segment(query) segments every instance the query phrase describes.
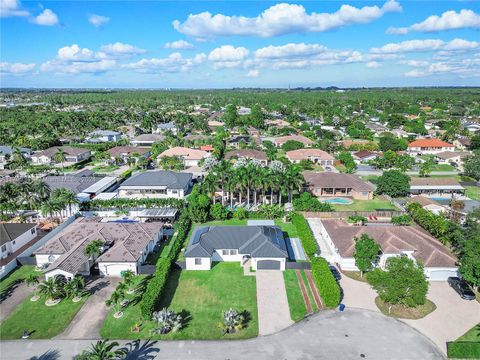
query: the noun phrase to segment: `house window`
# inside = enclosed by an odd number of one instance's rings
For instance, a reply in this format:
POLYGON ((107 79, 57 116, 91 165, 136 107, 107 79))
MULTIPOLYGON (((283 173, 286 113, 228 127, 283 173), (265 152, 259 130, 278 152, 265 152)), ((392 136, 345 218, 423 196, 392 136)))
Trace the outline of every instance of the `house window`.
POLYGON ((13 242, 12 240, 12 244, 15 245, 16 243, 15 239, 13 242))
POLYGON ((6 251, 6 245, 4 245, 1 247, 1 251, 2 253, 6 251))
POLYGON ((228 255, 229 253, 229 251, 224 249, 223 251, 222 249, 222 255, 228 255))
POLYGON ((195 258, 195 265, 201 265, 202 263, 202 259, 200 258, 195 258))
POLYGON ((32 228, 31 230, 31 234, 35 234, 35 228, 32 228))
POLYGON ((48 262, 52 263, 53 262, 55 261, 55 256, 51 255, 48 257, 48 262))
POLYGON ((232 249, 231 251, 230 249, 230 255, 237 255, 237 250, 236 249, 232 249))

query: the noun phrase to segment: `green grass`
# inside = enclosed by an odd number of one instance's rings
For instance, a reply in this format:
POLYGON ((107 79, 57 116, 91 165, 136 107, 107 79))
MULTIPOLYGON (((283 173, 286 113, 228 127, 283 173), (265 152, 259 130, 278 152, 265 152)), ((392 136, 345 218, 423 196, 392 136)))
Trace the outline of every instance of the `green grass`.
POLYGON ((275 221, 275 225, 279 227, 282 231, 287 233, 289 238, 298 238, 298 233, 296 227, 290 222, 285 223, 280 219, 276 219, 275 221))
POLYGON ((389 304, 386 303, 378 297, 375 298, 375 303, 377 307, 384 315, 389 316, 396 318, 409 319, 420 319, 426 316, 432 312, 436 310, 436 305, 431 301, 427 299, 424 305, 419 305, 415 307, 409 307, 401 305, 392 305, 389 314, 389 304))
POLYGON ((471 199, 474 200, 480 200, 480 187, 478 186, 465 186, 466 190, 465 195, 471 199))
POLYGON ((255 277, 243 276, 243 269, 236 263, 218 263, 209 271, 201 271, 173 270, 169 278, 163 300, 159 308, 166 307, 182 313, 186 321, 185 327, 178 332, 165 335, 151 335, 151 331, 156 325, 151 321, 142 321, 139 304, 131 305, 125 309, 123 317, 119 319, 113 319, 113 309, 106 319, 101 330, 101 337, 112 339, 204 339, 238 339, 255 337, 258 333, 258 324, 255 277), (230 308, 247 312, 250 318, 246 328, 235 334, 223 336, 218 326, 222 319, 222 312, 230 308), (141 323, 141 333, 131 333, 131 327, 136 323, 141 323))
POLYGON ((307 310, 305 304, 295 272, 295 270, 286 270, 283 272, 288 302, 290 310, 290 316, 293 321, 298 321, 304 318, 307 313, 307 310))
POLYGON ((431 166, 431 171, 442 171, 440 172, 447 171, 456 171, 456 168, 451 165, 447 164, 435 164, 431 166))
POLYGON ((30 338, 35 339, 49 339, 63 332, 86 301, 88 297, 86 296, 80 301, 75 303, 70 299, 64 299, 57 305, 50 307, 46 307, 44 296, 35 302, 30 301, 30 296, 22 302, 9 317, 2 322, 0 328, 0 339, 4 340, 9 339, 20 339, 25 329, 31 332, 30 338))
POLYGON ((319 310, 314 298, 313 294, 308 281, 304 270, 301 270, 301 274, 306 288, 307 294, 309 298, 312 305, 313 311, 315 312, 319 310))
POLYGON ((120 168, 118 167, 120 166, 113 165, 98 165, 91 169, 94 172, 105 173, 114 171, 120 168))
POLYGON ((43 273, 35 271, 35 266, 31 265, 25 265, 15 269, 4 278, 0 282, 0 293, 2 293, 6 290, 11 286, 20 282, 27 278, 30 274, 35 274, 39 276, 43 273))
POLYGON ((332 204, 334 211, 373 211, 377 209, 382 209, 397 210, 395 206, 391 204, 388 200, 378 199, 380 198, 376 198, 371 200, 353 200, 354 202, 349 205, 344 205, 332 204))
POLYGON ((199 224, 195 224, 194 227, 199 226, 232 226, 247 225, 247 219, 241 220, 235 219, 231 218, 233 219, 224 220, 220 220, 210 221, 205 223, 199 224))
POLYGON ((447 353, 449 358, 474 359, 480 359, 480 323, 476 325, 455 341, 449 342, 447 344, 447 353))
POLYGON ((479 323, 472 328, 463 335, 456 340, 458 341, 465 341, 480 342, 480 323, 479 323))

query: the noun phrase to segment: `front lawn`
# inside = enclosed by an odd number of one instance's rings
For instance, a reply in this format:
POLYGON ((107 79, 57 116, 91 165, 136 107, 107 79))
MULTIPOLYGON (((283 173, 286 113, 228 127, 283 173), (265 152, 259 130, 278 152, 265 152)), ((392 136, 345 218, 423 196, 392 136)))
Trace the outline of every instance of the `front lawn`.
POLYGON ((287 233, 288 237, 291 238, 296 238, 300 237, 298 235, 297 228, 290 222, 285 223, 280 219, 276 219, 275 221, 275 225, 279 227, 283 232, 287 233))
POLYGON ((353 200, 353 204, 346 205, 332 204, 333 209, 338 212, 345 211, 375 211, 376 209, 389 210, 398 210, 395 206, 390 203, 390 201, 379 198, 377 198, 370 200, 353 200))
POLYGON ((119 166, 115 165, 98 165, 90 169, 94 172, 101 173, 109 173, 119 169, 119 166))
POLYGON ((216 220, 200 224, 194 224, 193 227, 202 226, 232 226, 247 225, 247 219, 242 220, 231 218, 233 219, 223 220, 216 220))
POLYGON ((436 172, 445 172, 454 171, 458 170, 453 166, 448 164, 435 164, 431 166, 431 171, 436 172))
POLYGON ((456 340, 458 341, 463 341, 480 342, 480 323, 479 323, 472 328, 463 335, 456 340))
POLYGON ((5 291, 26 279, 29 275, 34 274, 39 276, 43 273, 35 271, 35 266, 31 265, 25 265, 15 269, 11 272, 4 278, 0 282, 0 292, 2 295, 5 291))
POLYGON ((480 200, 480 186, 465 186, 466 190, 465 195, 468 197, 473 200, 480 200))
POLYGON ((290 316, 293 321, 298 321, 304 318, 307 313, 307 310, 305 304, 296 275, 295 270, 286 270, 283 272, 288 302, 290 310, 290 316))
POLYGON ((379 296, 375 298, 375 303, 378 308, 384 315, 393 317, 397 318, 408 319, 420 319, 426 316, 432 312, 436 309, 436 305, 434 303, 427 299, 424 305, 419 305, 415 307, 408 307, 401 305, 393 305, 389 314, 389 307, 390 305, 381 300, 379 296))
POLYGON ((463 335, 455 341, 447 342, 447 354, 448 358, 465 359, 480 359, 480 324, 477 324, 463 335))
POLYGON ((70 299, 63 299, 59 304, 49 307, 45 305, 45 298, 41 297, 38 301, 34 302, 30 301, 30 295, 15 310, 12 314, 1 323, 0 330, 0 339, 4 340, 11 339, 20 339, 24 330, 29 330, 31 339, 49 339, 63 332, 86 301, 89 296, 84 296, 81 301, 75 303, 70 299))
POLYGON ((368 283, 366 274, 363 274, 363 278, 360 271, 347 271, 343 270, 341 273, 346 276, 354 280, 363 282, 368 283))
POLYGON ((139 304, 130 305, 124 311, 123 317, 115 320, 112 315, 114 310, 108 315, 101 330, 101 337, 112 339, 205 339, 235 339, 256 337, 258 333, 258 325, 255 277, 243 276, 243 270, 238 263, 218 263, 210 271, 201 271, 173 270, 168 280, 164 298, 159 308, 166 307, 181 313, 186 320, 185 327, 178 332, 165 335, 152 335, 151 331, 155 326, 155 322, 142 320, 139 304), (230 308, 246 313, 250 319, 246 328, 235 334, 224 336, 218 326, 222 319, 222 312, 230 308), (142 325, 139 333, 133 333, 130 328, 137 323, 142 325))

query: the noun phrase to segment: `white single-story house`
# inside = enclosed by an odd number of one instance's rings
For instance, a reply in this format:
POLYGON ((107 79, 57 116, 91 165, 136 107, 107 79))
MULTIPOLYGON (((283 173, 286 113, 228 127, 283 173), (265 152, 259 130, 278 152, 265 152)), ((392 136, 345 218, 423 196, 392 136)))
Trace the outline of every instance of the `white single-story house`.
POLYGON ((32 240, 37 236, 37 229, 36 224, 28 223, 0 223, 0 250, 1 259, 3 259, 14 253, 20 249, 32 240))
POLYGON ((195 229, 185 252, 186 264, 186 270, 210 270, 213 262, 219 262, 223 261, 234 262, 238 262, 240 266, 249 265, 255 270, 285 270, 288 253, 284 237, 280 228, 276 226, 208 226, 204 227, 199 227, 195 229))
POLYGON ((421 205, 423 209, 427 210, 435 214, 446 213, 448 213, 448 209, 444 206, 436 201, 430 198, 421 195, 417 195, 410 198, 408 202, 417 203, 421 205))
POLYGON ((424 267, 425 274, 429 281, 446 281, 449 277, 458 276, 457 258, 436 239, 416 226, 397 226, 390 224, 370 226, 355 226, 338 219, 327 219, 320 222, 320 234, 332 255, 326 260, 332 263, 336 263, 342 270, 351 271, 359 271, 355 263, 354 255, 355 249, 355 238, 359 238, 362 234, 366 234, 372 238, 380 245, 381 251, 378 266, 384 268, 388 258, 396 256, 407 256, 422 263, 424 267))
POLYGON ((185 167, 198 166, 200 161, 212 155, 209 152, 197 149, 193 149, 185 147, 173 147, 166 150, 157 156, 157 161, 165 157, 176 157, 180 158, 183 162, 185 167))
POLYGON ((139 268, 144 262, 146 258, 163 237, 164 224, 160 222, 141 223, 137 222, 103 222, 97 217, 78 219, 50 240, 34 253, 36 258, 37 266, 46 268, 45 273, 46 278, 62 275, 69 280, 77 275, 90 275, 90 270, 94 263, 98 264, 99 273, 103 276, 121 276, 121 273, 127 270, 132 270, 135 274, 139 274, 139 268), (97 239, 105 243, 98 257, 90 258, 84 252, 87 245, 97 239))
POLYGON ((120 140, 122 135, 120 132, 108 130, 97 130, 89 134, 89 139, 88 137, 87 142, 93 143, 110 142, 116 142, 120 140))
POLYGON ((63 146, 59 147, 55 146, 45 150, 34 153, 31 158, 33 164, 41 164, 45 165, 56 163, 54 159, 56 154, 60 152, 64 153, 65 159, 64 164, 72 165, 85 160, 89 159, 91 156, 91 151, 87 149, 77 147, 63 146))

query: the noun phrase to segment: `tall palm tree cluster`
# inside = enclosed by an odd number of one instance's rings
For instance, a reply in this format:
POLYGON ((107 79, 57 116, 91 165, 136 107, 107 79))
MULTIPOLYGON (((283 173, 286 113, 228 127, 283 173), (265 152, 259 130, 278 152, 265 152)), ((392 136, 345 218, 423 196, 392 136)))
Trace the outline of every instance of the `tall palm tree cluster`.
POLYGON ((17 182, 8 182, 0 187, 0 215, 3 216, 7 214, 13 215, 18 210, 40 210, 43 215, 53 218, 56 214, 63 220, 63 216, 67 214, 71 217, 73 210, 73 206, 79 202, 76 196, 71 190, 63 188, 59 188, 52 191, 47 183, 38 179, 23 178, 17 182))
POLYGON ((204 191, 212 196, 215 204, 215 193, 221 192, 220 201, 223 206, 228 203, 232 208, 235 204, 249 208, 257 208, 258 205, 265 204, 275 204, 282 205, 284 198, 291 202, 292 192, 301 190, 304 180, 300 167, 293 165, 286 165, 279 161, 273 161, 267 166, 256 160, 251 160, 240 158, 233 164, 223 159, 214 165, 209 163, 210 171, 202 184, 204 191))

